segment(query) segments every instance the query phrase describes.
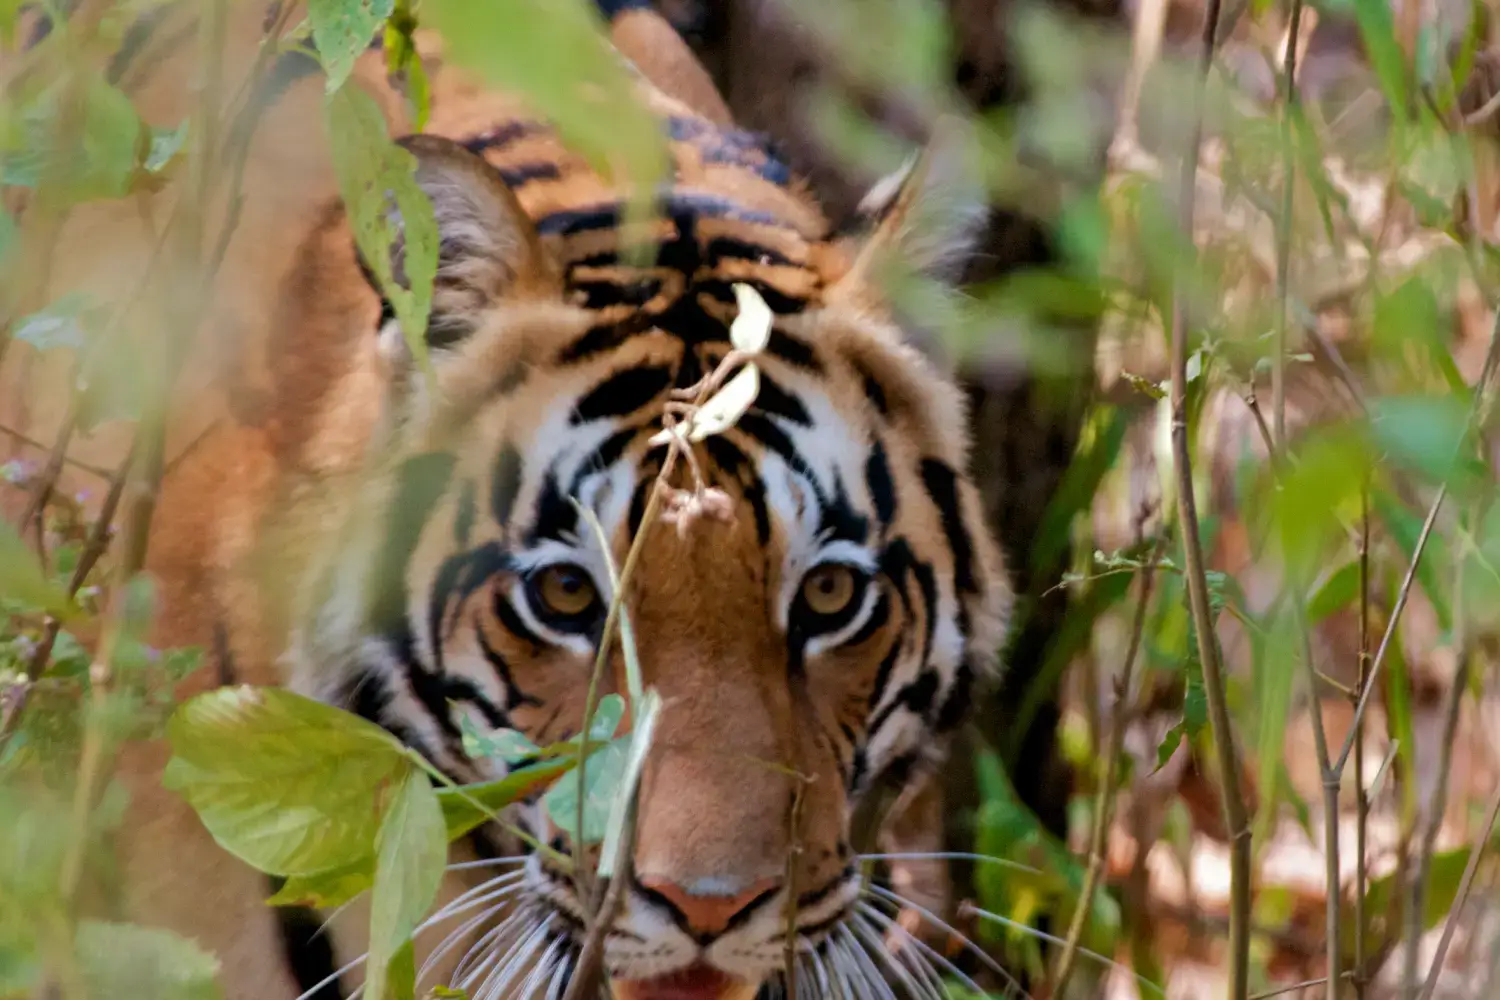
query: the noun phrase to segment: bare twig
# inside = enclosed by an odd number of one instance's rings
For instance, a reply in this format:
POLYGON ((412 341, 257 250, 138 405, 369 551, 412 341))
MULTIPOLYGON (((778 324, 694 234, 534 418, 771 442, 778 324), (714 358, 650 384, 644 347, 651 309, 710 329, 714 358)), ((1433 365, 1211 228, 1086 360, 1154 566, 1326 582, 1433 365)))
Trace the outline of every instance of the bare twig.
MULTIPOLYGON (((133 447, 118 470, 70 578, 67 592, 70 597, 76 595, 106 549, 112 537, 112 527, 115 514, 122 496, 134 455, 133 447)), ((35 681, 44 671, 61 630, 61 624, 57 619, 49 617, 42 637, 30 659, 23 669, 23 686, 35 681)), ((0 718, 0 743, 9 736, 18 719, 25 700, 23 690, 21 694, 7 702, 0 718)))
MULTIPOLYGON (((25 446, 50 453, 52 447, 13 428, 0 424, 0 433, 5 435, 25 446)), ((106 480, 112 479, 114 474, 111 470, 65 455, 61 458, 64 463, 87 473, 106 480)))
POLYGON ((812 779, 798 772, 792 779, 795 785, 788 818, 789 838, 785 869, 786 899, 783 915, 784 939, 783 959, 785 980, 784 989, 787 1000, 798 1000, 798 985, 796 961, 797 951, 798 891, 796 885, 796 873, 802 851, 802 819, 806 790, 812 779))
POLYGON ((1114 701, 1111 711, 1108 743, 1101 762, 1103 769, 1097 794, 1089 851, 1089 863, 1084 882, 1055 971, 1051 992, 1054 997, 1064 997, 1103 868, 1118 779, 1119 764, 1127 720, 1127 706, 1135 663, 1143 636, 1155 569, 1164 553, 1167 535, 1164 529, 1158 536, 1150 558, 1142 567, 1140 592, 1123 667, 1115 682, 1114 701))
MULTIPOLYGON (((1369 671, 1367 681, 1355 709, 1353 724, 1335 764, 1335 770, 1341 774, 1353 748, 1359 726, 1378 678, 1412 588, 1420 561, 1448 491, 1446 482, 1439 485, 1414 547, 1412 556, 1369 671)), ((1480 375, 1474 387, 1466 422, 1465 439, 1472 433, 1483 407, 1490 383, 1500 359, 1500 309, 1496 309, 1490 340, 1480 375)))
MULTIPOLYGON (((1365 902, 1367 887, 1366 861, 1369 802, 1363 771, 1364 723, 1361 718, 1354 725, 1353 781, 1355 786, 1356 804, 1354 913, 1354 941, 1352 979, 1356 1000, 1364 1000, 1367 980, 1365 948, 1367 917, 1365 902)), ((1361 493, 1361 522, 1359 550, 1359 647, 1357 670, 1356 704, 1368 685, 1368 670, 1370 662, 1369 639, 1369 541, 1370 529, 1369 492, 1367 483, 1361 493)))
MULTIPOLYGON (((1325 976, 1275 988, 1250 995, 1246 1000, 1264 1000, 1329 983, 1329 977, 1325 976)), ((1350 977, 1350 973, 1344 973, 1339 979, 1346 979, 1350 977)))
POLYGON ((1500 813, 1500 784, 1497 784, 1488 806, 1486 817, 1478 835, 1474 838, 1455 898, 1451 907, 1419 1000, 1429 1000, 1432 996, 1457 924, 1457 919, 1467 900, 1477 869, 1479 860, 1490 839, 1500 813))
MULTIPOLYGON (((1184 283, 1179 273, 1173 285, 1171 315, 1171 379, 1172 443, 1189 602, 1196 633, 1212 732, 1221 776, 1224 816, 1231 843, 1231 906, 1228 996, 1233 1000, 1242 1000, 1248 994, 1250 901, 1250 830, 1240 782, 1240 770, 1222 676, 1214 620, 1210 604, 1195 501, 1187 423, 1187 321, 1184 283)), ((1208 0, 1199 59, 1200 86, 1194 90, 1190 137, 1183 153, 1178 192, 1179 229, 1190 240, 1193 232, 1194 199, 1203 125, 1202 105, 1214 51, 1220 0, 1208 0)))

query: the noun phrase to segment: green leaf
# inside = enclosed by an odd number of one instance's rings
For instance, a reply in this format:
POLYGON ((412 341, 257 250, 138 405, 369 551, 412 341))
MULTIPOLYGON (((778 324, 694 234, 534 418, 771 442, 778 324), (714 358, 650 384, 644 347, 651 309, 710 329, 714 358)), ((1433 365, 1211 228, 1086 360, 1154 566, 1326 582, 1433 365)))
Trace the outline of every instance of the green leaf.
POLYGON ((523 733, 512 729, 496 729, 487 734, 479 731, 466 715, 461 720, 460 726, 464 753, 472 759, 495 758, 512 765, 542 755, 542 749, 523 733))
POLYGON ((409 938, 436 896, 444 871, 447 851, 444 818, 436 793, 425 773, 409 770, 379 828, 375 877, 372 893, 365 996, 372 1000, 403 999, 414 995, 414 972, 409 938))
POLYGON ((1397 40, 1391 6, 1384 0, 1353 0, 1352 4, 1366 53, 1375 70, 1395 121, 1399 126, 1408 120, 1407 83, 1404 57, 1397 40))
POLYGON ((440 788, 437 793, 444 815, 450 841, 471 831, 511 804, 525 799, 575 768, 577 764, 577 755, 569 754, 550 759, 516 770, 495 781, 460 786, 456 788, 440 788))
POLYGON ((82 613, 62 587, 49 580, 33 552, 8 521, 0 519, 0 599, 14 601, 27 608, 41 610, 65 622, 77 617, 82 613))
POLYGON ((169 165, 183 149, 189 130, 189 119, 184 119, 177 127, 168 129, 151 128, 150 146, 142 167, 149 173, 159 173, 169 165))
POLYGON ((1307 605, 1307 621, 1310 626, 1316 626, 1335 613, 1353 604, 1359 598, 1359 562, 1354 560, 1344 564, 1327 577, 1309 599, 1307 605))
POLYGON ((320 908, 333 908, 344 904, 370 888, 374 880, 376 861, 374 855, 367 855, 348 864, 318 872, 288 877, 282 886, 267 901, 268 905, 320 908))
POLYGON ((1468 417, 1465 402, 1451 395, 1387 397, 1371 401, 1371 424, 1376 441, 1399 464, 1435 482, 1446 482, 1458 489, 1477 489, 1489 478, 1481 464, 1475 459, 1459 452, 1467 435, 1468 417))
POLYGON ((571 837, 575 843, 595 844, 604 838, 616 791, 623 784, 631 739, 627 736, 613 741, 587 758, 583 770, 584 789, 580 792, 579 772, 575 769, 562 776, 547 792, 543 801, 552 822, 571 837), (578 813, 580 793, 583 798, 583 828, 581 838, 578 832, 578 813))
POLYGON ((615 736, 625 711, 625 700, 618 694, 610 693, 603 696, 596 707, 590 723, 588 738, 590 742, 601 742, 609 740, 615 736))
POLYGON ((84 920, 76 928, 75 942, 81 977, 90 1000, 112 1000, 119 997, 148 997, 152 1000, 216 1000, 222 995, 216 981, 219 970, 219 961, 189 940, 163 930, 130 924, 84 920))
MULTIPOLYGON (((1433 608, 1443 631, 1451 630, 1453 621, 1452 608, 1445 574, 1452 562, 1440 530, 1435 529, 1428 539, 1423 555, 1416 568, 1416 579, 1433 608)), ((1372 507, 1379 520, 1383 523, 1402 553, 1403 560, 1409 564, 1422 529, 1423 518, 1409 510, 1400 499, 1386 489, 1372 491, 1372 507)))
POLYGON ((350 863, 350 859, 373 854, 387 803, 414 766, 399 742, 380 727, 359 717, 282 689, 241 686, 214 690, 187 701, 173 715, 166 730, 174 753, 163 777, 163 785, 184 795, 220 846, 263 872, 282 875, 310 874, 350 863))
POLYGON ((332 94, 343 86, 359 56, 367 49, 393 8, 393 0, 309 0, 307 13, 318 54, 327 76, 326 90, 332 94))
POLYGON ((62 296, 42 309, 23 318, 17 322, 14 332, 16 339, 30 344, 39 351, 62 349, 78 350, 84 347, 90 339, 91 314, 98 308, 88 296, 73 291, 62 296))
POLYGON ((1067 548, 1075 519, 1089 508, 1101 481, 1117 460, 1130 422, 1124 410, 1118 407, 1103 405, 1094 408, 1086 422, 1080 445, 1046 508, 1030 552, 1033 574, 1054 575, 1059 561, 1067 548))
POLYGON ((1183 741, 1186 734, 1184 722, 1179 722, 1166 733, 1157 749, 1157 762, 1154 771, 1159 770, 1166 765, 1183 741))
POLYGON ((500 4, 487 0, 423 0, 423 20, 444 37, 444 61, 472 71, 490 85, 525 97, 527 105, 556 128, 561 138, 603 175, 633 185, 636 197, 630 211, 638 218, 649 209, 649 199, 668 164, 665 142, 658 120, 636 99, 637 89, 627 68, 605 38, 596 5, 585 0, 534 0, 500 4))
POLYGON ((390 141, 384 118, 373 99, 357 87, 347 87, 326 97, 325 117, 334 168, 358 248, 375 275, 387 300, 391 303, 406 342, 419 367, 430 372, 425 336, 436 268, 438 236, 432 205, 415 180, 416 157, 390 141), (405 287, 393 276, 392 249, 401 245, 402 273, 409 284, 405 287), (400 217, 399 224, 389 211, 392 201, 400 217))
POLYGON ((622 778, 616 790, 606 823, 598 866, 598 875, 602 878, 613 877, 630 807, 652 740, 661 705, 661 698, 654 689, 648 689, 634 708, 632 732, 625 737, 628 742, 622 778))
POLYGON ((429 118, 431 101, 430 83, 415 43, 414 34, 418 24, 407 0, 400 0, 395 5, 393 12, 385 27, 383 45, 387 75, 393 86, 405 94, 413 122, 413 131, 422 132, 429 118))

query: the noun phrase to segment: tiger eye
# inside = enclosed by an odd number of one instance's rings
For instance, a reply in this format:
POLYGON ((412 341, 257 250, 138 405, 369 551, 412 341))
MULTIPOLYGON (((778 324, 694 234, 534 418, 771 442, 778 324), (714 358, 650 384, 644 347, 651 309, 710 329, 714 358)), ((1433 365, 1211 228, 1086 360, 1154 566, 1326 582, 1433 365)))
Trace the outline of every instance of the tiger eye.
POLYGON ((845 566, 831 565, 818 568, 809 573, 802 584, 802 597, 808 609, 816 615, 827 616, 835 615, 845 610, 854 598, 858 590, 857 581, 853 570, 845 566))
POLYGON ((554 566, 543 569, 535 589, 537 594, 547 610, 558 616, 571 617, 581 615, 593 607, 597 599, 597 591, 588 575, 579 568, 571 566, 554 566))

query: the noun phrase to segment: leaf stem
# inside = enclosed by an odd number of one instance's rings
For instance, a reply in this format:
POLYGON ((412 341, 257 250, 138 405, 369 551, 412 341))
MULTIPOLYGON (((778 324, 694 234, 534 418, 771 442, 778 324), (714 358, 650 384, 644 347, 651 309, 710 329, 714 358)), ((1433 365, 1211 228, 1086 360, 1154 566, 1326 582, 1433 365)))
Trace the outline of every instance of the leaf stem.
MULTIPOLYGON (((1231 903, 1228 996, 1231 1000, 1243 1000, 1248 993, 1250 902, 1250 829, 1240 783, 1240 770, 1221 669, 1213 615, 1211 610, 1194 493, 1187 416, 1187 309, 1185 285, 1180 264, 1171 295, 1171 434, 1182 539, 1190 608, 1196 631, 1214 745, 1221 774, 1224 816, 1231 843, 1231 903)), ((1194 89, 1190 134, 1182 159, 1178 193, 1179 230, 1192 241, 1197 169, 1202 139, 1204 93, 1212 63, 1221 1, 1208 0, 1199 55, 1199 86, 1194 89)))
POLYGON ((1097 793, 1089 850, 1089 866, 1056 968, 1050 993, 1057 998, 1064 997, 1102 872, 1118 782, 1119 765, 1128 716, 1127 703, 1132 685, 1134 667, 1142 640, 1150 601, 1155 567, 1162 557, 1168 535, 1165 529, 1158 535, 1149 560, 1142 565, 1140 590, 1128 646, 1121 672, 1115 681, 1114 700, 1110 715, 1108 743, 1102 759, 1103 771, 1097 793))

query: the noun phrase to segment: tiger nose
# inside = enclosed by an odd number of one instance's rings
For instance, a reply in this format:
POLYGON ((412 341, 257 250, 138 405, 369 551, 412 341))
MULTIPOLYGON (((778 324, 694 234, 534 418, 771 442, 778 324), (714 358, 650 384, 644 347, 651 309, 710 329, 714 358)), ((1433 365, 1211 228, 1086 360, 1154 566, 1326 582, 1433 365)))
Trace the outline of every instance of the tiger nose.
POLYGON ((642 878, 640 885, 667 904, 681 916, 688 930, 697 935, 716 936, 724 933, 734 922, 737 917, 774 893, 780 887, 780 878, 763 878, 741 893, 730 895, 715 894, 682 886, 663 878, 642 878))

